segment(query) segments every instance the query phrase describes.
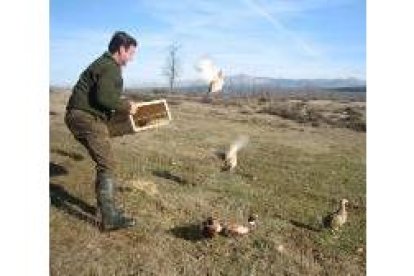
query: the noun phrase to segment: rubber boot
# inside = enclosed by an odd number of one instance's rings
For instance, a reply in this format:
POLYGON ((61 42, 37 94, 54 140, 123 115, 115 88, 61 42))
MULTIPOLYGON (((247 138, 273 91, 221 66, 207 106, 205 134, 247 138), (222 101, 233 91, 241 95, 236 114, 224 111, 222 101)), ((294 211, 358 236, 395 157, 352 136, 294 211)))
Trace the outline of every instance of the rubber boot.
POLYGON ((103 232, 115 230, 134 226, 136 222, 134 218, 125 217, 122 211, 118 210, 115 206, 114 197, 115 184, 113 179, 110 175, 105 173, 100 172, 97 173, 96 186, 96 192, 98 209, 98 213, 101 219, 100 230, 103 232))

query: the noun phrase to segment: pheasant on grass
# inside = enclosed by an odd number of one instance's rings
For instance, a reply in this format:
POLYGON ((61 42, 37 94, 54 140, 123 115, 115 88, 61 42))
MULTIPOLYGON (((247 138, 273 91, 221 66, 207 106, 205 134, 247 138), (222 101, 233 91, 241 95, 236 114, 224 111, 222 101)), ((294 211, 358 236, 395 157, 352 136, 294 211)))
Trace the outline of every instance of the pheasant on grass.
POLYGON ((332 228, 330 229, 335 232, 339 231, 342 226, 347 222, 348 214, 346 207, 348 203, 348 199, 342 199, 340 202, 340 206, 338 210, 337 211, 326 216, 323 220, 323 225, 328 228, 332 228))
POLYGON ((224 235, 229 236, 239 236, 247 234, 257 227, 256 223, 258 216, 254 214, 254 215, 249 216, 248 220, 248 224, 247 226, 234 223, 228 223, 224 225, 223 230, 224 235))

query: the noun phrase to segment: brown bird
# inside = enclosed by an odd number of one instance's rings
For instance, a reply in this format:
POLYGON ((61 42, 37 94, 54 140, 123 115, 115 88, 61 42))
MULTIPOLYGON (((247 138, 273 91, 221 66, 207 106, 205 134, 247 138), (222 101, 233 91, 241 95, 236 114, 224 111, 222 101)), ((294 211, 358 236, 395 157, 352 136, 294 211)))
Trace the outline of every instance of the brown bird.
POLYGON ((326 216, 323 220, 323 225, 328 228, 331 228, 334 232, 339 231, 339 230, 347 221, 348 214, 346 208, 348 201, 347 199, 342 199, 340 202, 340 206, 338 210, 337 211, 326 216))
POLYGON ((220 233, 223 229, 220 222, 217 219, 210 216, 206 220, 202 222, 201 229, 202 235, 207 238, 211 238, 215 236, 216 234, 220 233))

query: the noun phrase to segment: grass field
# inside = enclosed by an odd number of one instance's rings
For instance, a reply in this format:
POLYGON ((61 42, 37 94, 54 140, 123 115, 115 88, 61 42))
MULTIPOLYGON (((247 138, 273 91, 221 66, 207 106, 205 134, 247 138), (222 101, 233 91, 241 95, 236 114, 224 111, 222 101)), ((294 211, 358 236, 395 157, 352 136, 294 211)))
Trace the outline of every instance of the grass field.
POLYGON ((132 229, 102 234, 97 229, 95 220, 94 165, 84 148, 73 139, 63 122, 65 105, 70 93, 56 92, 50 94, 50 269, 52 275, 366 275, 366 133, 358 126, 355 130, 348 124, 335 124, 334 115, 357 109, 359 120, 365 120, 365 102, 325 100, 306 101, 317 119, 298 120, 296 115, 291 118, 272 111, 277 107, 287 107, 292 101, 253 99, 229 102, 205 103, 190 97, 169 97, 169 101, 173 120, 170 125, 154 130, 114 138, 112 144, 118 163, 116 174, 121 184, 117 195, 119 204, 138 220, 138 226, 132 229), (219 236, 206 240, 200 235, 199 223, 209 215, 244 223, 251 212, 259 215, 257 230, 239 238, 219 236), (320 217, 336 209, 340 198, 346 198, 350 201, 349 220, 340 233, 335 236, 320 227, 320 217), (249 135, 250 143, 239 153, 239 164, 234 173, 220 171, 222 162, 214 152, 224 149, 240 135, 249 135))

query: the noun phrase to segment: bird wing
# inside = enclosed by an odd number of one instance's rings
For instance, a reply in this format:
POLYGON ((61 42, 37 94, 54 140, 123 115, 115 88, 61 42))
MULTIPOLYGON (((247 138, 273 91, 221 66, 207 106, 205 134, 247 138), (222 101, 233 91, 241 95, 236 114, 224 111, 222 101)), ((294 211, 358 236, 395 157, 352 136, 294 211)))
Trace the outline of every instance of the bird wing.
POLYGON ((231 144, 229 149, 227 153, 227 156, 233 156, 238 153, 237 152, 243 148, 248 144, 249 138, 250 137, 246 136, 242 135, 244 136, 240 136, 231 144))
POLYGON ((204 59, 199 60, 196 66, 196 69, 200 72, 202 79, 209 83, 215 79, 216 78, 217 78, 219 71, 213 63, 211 59, 206 58, 202 58, 204 59))

